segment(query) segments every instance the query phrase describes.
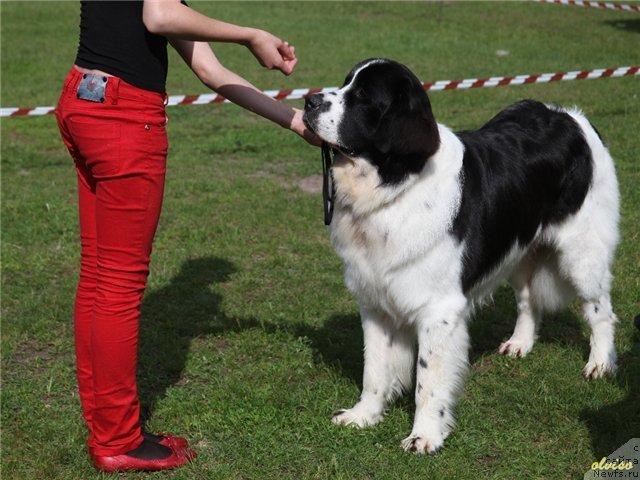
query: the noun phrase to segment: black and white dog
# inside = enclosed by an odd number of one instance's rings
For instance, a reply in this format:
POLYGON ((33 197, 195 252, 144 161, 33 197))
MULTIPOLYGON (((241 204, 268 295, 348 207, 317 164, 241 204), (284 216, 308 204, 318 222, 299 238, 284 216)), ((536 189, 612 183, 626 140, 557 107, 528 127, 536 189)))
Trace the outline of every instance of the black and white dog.
POLYGON ((359 301, 364 337, 364 369, 362 395, 354 408, 336 411, 331 421, 341 425, 371 426, 382 420, 389 403, 412 385, 415 370, 415 417, 412 433, 401 443, 404 450, 432 454, 441 448, 454 423, 453 410, 468 367, 469 338, 467 325, 474 306, 482 302, 504 279, 509 281, 516 293, 518 313, 514 334, 498 348, 500 353, 516 357, 530 353, 543 312, 563 308, 576 294, 582 301, 584 315, 591 328, 591 353, 582 374, 589 379, 615 373, 614 326, 616 319, 610 302, 611 264, 618 239, 619 195, 613 161, 595 129, 580 112, 525 100, 507 108, 478 130, 456 133, 437 123, 422 85, 407 67, 386 59, 371 59, 356 65, 337 92, 310 95, 305 102, 305 124, 337 152, 332 172, 336 190, 334 219, 330 227, 331 242, 344 262, 346 285, 359 301))

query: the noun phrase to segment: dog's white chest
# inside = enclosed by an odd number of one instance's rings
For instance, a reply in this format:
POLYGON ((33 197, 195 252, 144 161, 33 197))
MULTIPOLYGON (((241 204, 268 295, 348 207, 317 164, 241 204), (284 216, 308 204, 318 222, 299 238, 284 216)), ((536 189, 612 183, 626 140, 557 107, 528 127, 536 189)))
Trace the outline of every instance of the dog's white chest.
POLYGON ((433 208, 425 202, 417 203, 411 201, 410 206, 400 203, 376 213, 359 218, 347 210, 337 209, 331 228, 331 240, 336 251, 344 262, 345 284, 361 303, 384 311, 394 318, 407 320, 429 301, 427 292, 437 291, 437 284, 445 276, 458 274, 449 267, 458 260, 459 250, 448 233, 449 216, 442 213, 447 210, 433 208))
POLYGON ((349 290, 362 302, 372 305, 384 304, 386 309, 390 308, 386 299, 385 279, 388 275, 389 266, 388 262, 393 261, 389 246, 391 233, 384 230, 383 226, 377 225, 369 219, 358 218, 348 211, 337 210, 331 228, 331 237, 332 243, 337 253, 342 259, 344 263, 345 283, 349 290))
POLYGON ((333 171, 337 189, 336 206, 330 230, 332 243, 337 253, 344 261, 346 285, 360 302, 383 310, 393 317, 406 318, 429 302, 429 297, 439 292, 443 284, 456 284, 460 269, 451 267, 460 264, 461 248, 451 233, 452 222, 460 204, 461 194, 459 179, 462 155, 462 146, 449 130, 441 128, 443 144, 421 173, 405 180, 401 185, 391 186, 381 184, 375 170, 359 159, 337 162, 333 171))

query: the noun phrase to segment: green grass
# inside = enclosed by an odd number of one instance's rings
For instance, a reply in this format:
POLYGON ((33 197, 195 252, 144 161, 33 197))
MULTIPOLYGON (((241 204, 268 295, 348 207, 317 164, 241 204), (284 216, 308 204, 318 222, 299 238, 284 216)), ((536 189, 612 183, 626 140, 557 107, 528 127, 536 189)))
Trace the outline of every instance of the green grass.
MULTIPOLYGON (((341 266, 329 244, 322 220, 321 195, 305 193, 297 183, 320 172, 319 152, 291 134, 230 105, 169 108, 171 152, 164 209, 154 248, 152 274, 143 306, 139 386, 150 428, 187 435, 197 447, 199 459, 187 467, 155 477, 231 479, 580 478, 592 463, 640 433, 637 399, 640 395, 640 340, 630 321, 640 310, 639 78, 627 78, 431 93, 436 118, 457 130, 479 126, 507 103, 526 97, 581 107, 605 138, 616 161, 622 196, 622 241, 615 260, 613 299, 620 321, 616 340, 620 369, 616 379, 585 382, 579 373, 588 355, 588 333, 576 307, 545 319, 540 341, 528 358, 517 360, 500 357, 495 350, 513 327, 515 307, 510 291, 503 286, 472 322, 471 371, 457 411, 458 426, 437 458, 403 454, 398 445, 411 429, 413 402, 407 398, 394 405, 384 423, 369 430, 340 429, 327 421, 332 410, 353 404, 360 392, 362 342, 356 304, 342 285, 341 266)), ((244 48, 228 45, 215 46, 222 61, 264 89, 339 85, 350 68, 363 57, 386 56, 406 63, 424 81, 637 65, 640 23, 637 14, 532 3, 377 3, 193 2, 194 8, 228 21, 264 27, 296 44, 300 65, 290 78, 262 70, 244 48)), ((2 475, 8 479, 70 479, 109 478, 94 472, 85 453, 86 437, 75 386, 71 316, 78 261, 75 179, 72 164, 59 138, 53 117, 2 119, 2 475)), ((79 8, 76 2, 2 2, 1 106, 53 105, 75 54, 79 8)), ((195 77, 172 54, 168 93, 205 93, 195 77)), ((147 478, 142 473, 118 478, 147 478)))

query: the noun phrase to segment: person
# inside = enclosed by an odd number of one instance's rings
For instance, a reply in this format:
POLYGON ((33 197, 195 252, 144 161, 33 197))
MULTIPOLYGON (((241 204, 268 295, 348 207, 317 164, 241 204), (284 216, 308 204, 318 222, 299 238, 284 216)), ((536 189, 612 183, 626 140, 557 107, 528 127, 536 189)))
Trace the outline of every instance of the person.
POLYGON ((101 471, 162 470, 184 465, 197 456, 185 438, 168 434, 155 435, 142 431, 136 379, 139 311, 148 275, 152 244, 162 205, 167 153, 165 86, 168 66, 167 43, 171 44, 204 84, 233 102, 294 132, 313 145, 319 145, 319 139, 304 127, 301 111, 269 98, 241 76, 227 69, 218 60, 207 42, 230 42, 245 46, 264 67, 290 75, 298 62, 293 46, 267 31, 226 23, 201 14, 178 0, 146 0, 121 2, 81 1, 80 38, 75 63, 66 79, 56 112, 62 138, 72 157, 77 171, 81 244, 80 273, 74 308, 74 327, 77 374, 82 413, 89 430, 88 450, 95 467, 101 471))

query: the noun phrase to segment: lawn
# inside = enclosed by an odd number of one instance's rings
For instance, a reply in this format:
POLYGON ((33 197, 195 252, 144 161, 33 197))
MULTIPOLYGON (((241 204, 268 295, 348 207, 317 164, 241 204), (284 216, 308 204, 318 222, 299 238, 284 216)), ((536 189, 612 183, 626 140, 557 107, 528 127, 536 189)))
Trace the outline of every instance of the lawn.
MULTIPOLYGON (((321 193, 311 188, 321 170, 320 153, 295 136, 232 105, 170 107, 170 159, 164 208, 154 247, 152 270, 141 319, 139 386, 148 427, 186 435, 200 455, 190 466, 153 476, 180 479, 254 479, 581 478, 591 464, 640 434, 640 336, 631 323, 640 310, 640 114, 640 78, 620 78, 430 93, 437 120, 455 129, 476 128, 509 103, 526 97, 582 108, 601 133, 616 160, 622 199, 621 241, 614 265, 613 305, 620 319, 616 339, 620 367, 617 378, 586 382, 580 374, 588 355, 588 334, 577 304, 562 313, 545 317, 539 342, 527 358, 515 360, 497 355, 497 346, 512 333, 516 307, 509 288, 499 288, 490 304, 477 312, 471 325, 471 371, 457 410, 458 425, 437 457, 420 457, 401 452, 399 443, 411 430, 413 404, 410 395, 392 407, 384 423, 367 430, 337 428, 328 421, 332 410, 353 405, 360 391, 362 342, 357 305, 343 286, 340 262, 332 251, 322 219, 321 193)), ((226 21, 263 27, 295 44, 300 62, 292 77, 262 70, 247 50, 233 45, 214 46, 223 63, 264 89, 337 86, 357 61, 379 55, 405 63, 424 81, 640 65, 640 15, 632 13, 525 2, 433 2, 189 2, 196 9, 226 21)), ((2 477, 8 479, 76 479, 109 478, 92 470, 85 448, 86 435, 76 391, 73 354, 72 305, 78 269, 77 191, 72 163, 61 141, 52 115, 1 119, 2 213, 2 477)), ((2 107, 53 106, 77 48, 79 9, 77 2, 1 2, 1 103, 2 107)), ((173 52, 168 85, 170 95, 207 93, 173 52)), ((129 474, 118 478, 146 478, 145 474, 129 474)))

